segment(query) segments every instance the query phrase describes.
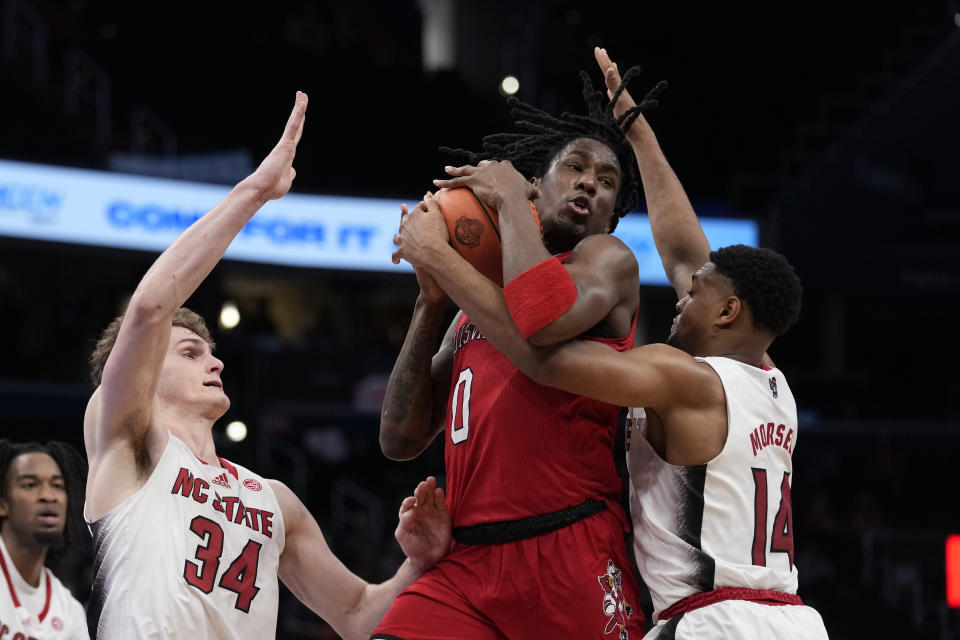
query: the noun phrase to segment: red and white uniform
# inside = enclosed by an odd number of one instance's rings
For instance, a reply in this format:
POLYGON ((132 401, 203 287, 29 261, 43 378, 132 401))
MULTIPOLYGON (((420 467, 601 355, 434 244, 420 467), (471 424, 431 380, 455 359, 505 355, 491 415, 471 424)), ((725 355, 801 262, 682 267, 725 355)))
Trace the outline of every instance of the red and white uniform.
POLYGON ((725 357, 696 358, 708 364, 719 374, 726 396, 728 431, 723 451, 704 465, 679 466, 666 463, 646 440, 646 415, 643 409, 630 409, 627 420, 627 461, 630 474, 630 497, 637 565, 650 591, 658 624, 647 637, 688 638, 826 639, 827 635, 818 612, 797 602, 797 568, 795 563, 791 501, 792 457, 798 436, 796 403, 784 375, 777 369, 763 370, 725 357))
POLYGON ((13 563, 0 537, 0 640, 89 640, 84 609, 65 586, 48 569, 44 567, 38 587, 32 587, 24 580, 13 563))
POLYGON ((155 469, 142 488, 90 526, 95 543, 95 578, 88 608, 91 630, 99 640, 182 638, 193 640, 274 638, 278 609, 278 567, 285 537, 281 508, 268 482, 257 474, 221 459, 222 467, 209 465, 198 459, 183 442, 171 434, 155 469))
MULTIPOLYGON (((624 541, 628 521, 619 503, 621 483, 613 456, 619 408, 536 384, 507 361, 464 315, 455 327, 453 370, 446 417, 445 445, 447 501, 455 528, 510 521, 561 511, 591 500, 602 502, 606 509, 551 532, 501 544, 454 544, 450 554, 427 574, 400 594, 374 633, 373 639, 434 640, 570 637, 609 640, 638 639, 644 632, 645 622, 624 541)), ((597 339, 621 351, 633 347, 634 327, 620 339, 597 339)))

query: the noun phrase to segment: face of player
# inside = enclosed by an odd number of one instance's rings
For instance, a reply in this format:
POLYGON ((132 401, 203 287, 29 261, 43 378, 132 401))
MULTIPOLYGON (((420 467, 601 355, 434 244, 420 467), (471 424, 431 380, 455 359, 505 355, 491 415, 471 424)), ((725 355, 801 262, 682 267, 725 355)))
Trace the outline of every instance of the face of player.
POLYGON ((555 155, 543 178, 535 182, 541 190, 541 197, 535 201, 542 222, 545 244, 551 252, 556 253, 572 249, 579 241, 588 236, 608 232, 621 181, 621 169, 615 153, 609 146, 590 138, 578 138, 568 143, 555 155))
POLYGON ((725 301, 734 294, 732 286, 727 278, 716 272, 716 267, 712 262, 708 262, 694 274, 691 286, 686 296, 676 303, 677 315, 673 322, 667 343, 694 356, 703 356, 710 355, 706 346, 715 332, 715 321, 722 315, 725 301))
POLYGON ((52 457, 43 452, 32 452, 17 456, 12 460, 5 479, 6 487, 5 497, 0 498, 0 517, 4 518, 3 528, 6 539, 13 539, 26 546, 41 546, 48 547, 58 543, 62 538, 66 521, 67 495, 65 481, 58 465, 52 457))
POLYGON ((214 421, 222 416, 229 409, 230 401, 224 392, 221 376, 224 366, 223 362, 214 356, 208 343, 195 333, 185 328, 174 326, 171 332, 170 341, 161 372, 157 393, 161 402, 184 408, 191 413, 197 414, 214 421))

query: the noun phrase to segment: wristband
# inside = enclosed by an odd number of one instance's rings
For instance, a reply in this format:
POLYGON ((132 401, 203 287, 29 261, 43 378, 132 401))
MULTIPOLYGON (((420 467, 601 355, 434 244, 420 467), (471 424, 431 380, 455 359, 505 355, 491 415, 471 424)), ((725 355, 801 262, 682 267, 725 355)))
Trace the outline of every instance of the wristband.
POLYGON ((552 257, 524 271, 504 287, 504 296, 511 315, 514 321, 524 338, 528 338, 556 320, 569 310, 577 300, 577 288, 570 274, 558 259, 552 257))

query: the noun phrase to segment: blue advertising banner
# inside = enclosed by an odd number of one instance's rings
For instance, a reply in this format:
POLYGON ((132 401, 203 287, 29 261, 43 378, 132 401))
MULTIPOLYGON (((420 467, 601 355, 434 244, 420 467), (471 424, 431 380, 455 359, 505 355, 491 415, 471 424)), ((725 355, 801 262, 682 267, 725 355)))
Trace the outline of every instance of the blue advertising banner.
MULTIPOLYGON (((227 194, 228 187, 198 183, 6 161, 0 159, 0 235, 42 240, 160 252, 170 245, 177 236, 227 194)), ((269 203, 246 225, 224 256, 236 260, 304 267, 369 271, 411 271, 409 264, 393 265, 390 258, 400 215, 400 200, 311 195, 292 193, 269 203)), ((640 266, 641 283, 667 284, 645 214, 631 214, 621 221, 615 233, 635 252, 640 266)), ((700 220, 713 248, 738 243, 757 245, 757 230, 755 221, 709 217, 700 220)))

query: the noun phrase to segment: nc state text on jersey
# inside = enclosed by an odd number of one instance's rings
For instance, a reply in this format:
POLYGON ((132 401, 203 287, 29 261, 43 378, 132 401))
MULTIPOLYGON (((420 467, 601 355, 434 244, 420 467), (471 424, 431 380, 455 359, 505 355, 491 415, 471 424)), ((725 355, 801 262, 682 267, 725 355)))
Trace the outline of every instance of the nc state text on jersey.
MULTIPOLYGON (((222 513, 226 516, 227 521, 237 524, 242 524, 254 531, 260 531, 269 538, 272 538, 273 512, 246 506, 238 497, 232 496, 221 497, 218 493, 214 493, 211 505, 213 509, 222 513)), ((201 478, 194 477, 188 469, 181 468, 170 493, 193 499, 198 504, 206 504, 211 497, 207 492, 210 488, 209 482, 201 478)))

